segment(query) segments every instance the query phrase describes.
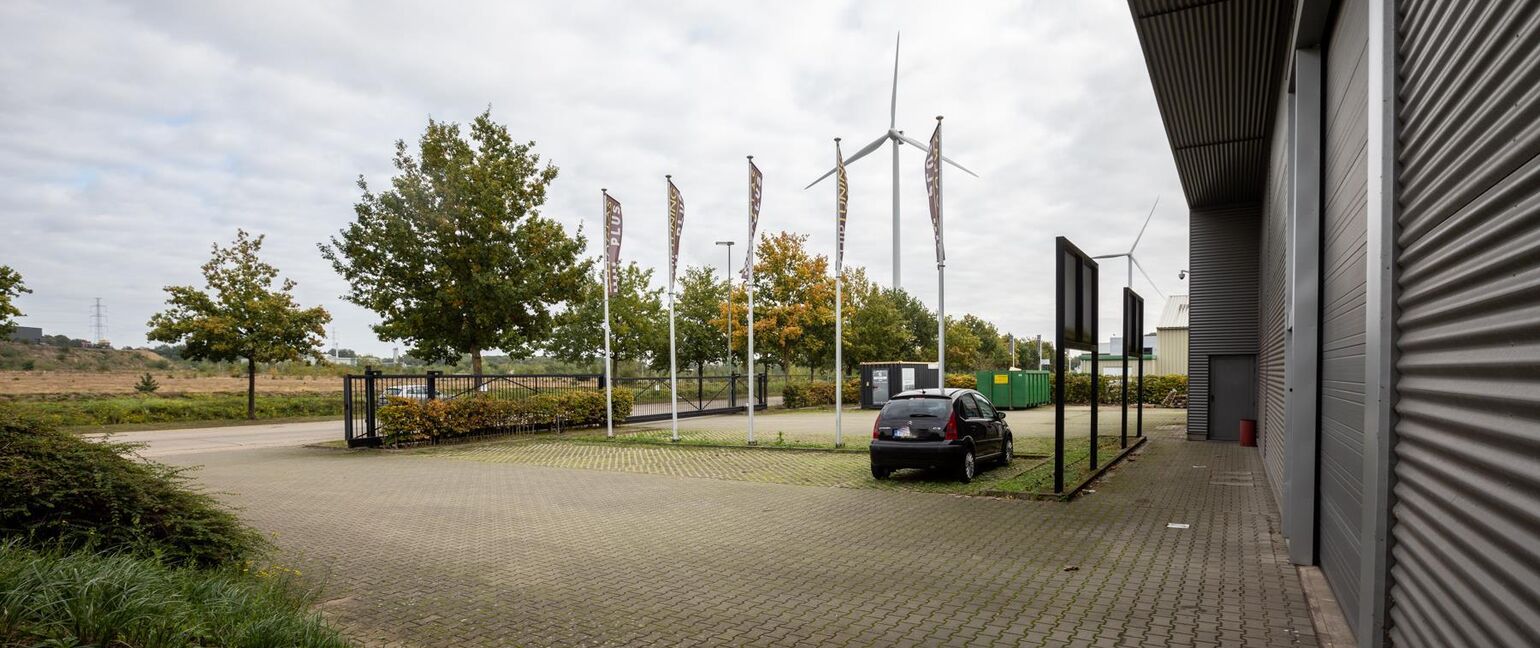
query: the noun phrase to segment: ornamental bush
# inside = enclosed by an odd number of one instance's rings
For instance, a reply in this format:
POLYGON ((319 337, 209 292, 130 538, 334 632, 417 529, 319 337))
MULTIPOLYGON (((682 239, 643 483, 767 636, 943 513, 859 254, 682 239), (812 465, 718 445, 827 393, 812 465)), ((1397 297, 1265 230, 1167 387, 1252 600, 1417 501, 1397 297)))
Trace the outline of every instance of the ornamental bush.
MULTIPOLYGON (((1147 404, 1160 404, 1172 390, 1183 396, 1187 395, 1188 377, 1184 375, 1146 375, 1144 379, 1143 402, 1147 404)), ((1090 404, 1090 374, 1073 373, 1068 376, 1066 388, 1066 402, 1070 404, 1090 404)), ((1103 376, 1098 383, 1100 404, 1119 404, 1121 400, 1121 376, 1103 376)), ((1055 390, 1058 385, 1057 376, 1050 376, 1051 386, 1055 390)), ((1135 402, 1138 396, 1130 391, 1130 403, 1135 402)))
MULTIPOLYGON (((583 427, 603 424, 605 420, 605 395, 603 391, 581 390, 530 395, 514 398, 501 398, 484 394, 472 394, 462 398, 427 400, 393 398, 377 413, 388 445, 419 442, 433 442, 456 437, 550 429, 557 427, 583 427)), ((614 418, 621 421, 630 415, 636 394, 631 389, 613 389, 614 418)))

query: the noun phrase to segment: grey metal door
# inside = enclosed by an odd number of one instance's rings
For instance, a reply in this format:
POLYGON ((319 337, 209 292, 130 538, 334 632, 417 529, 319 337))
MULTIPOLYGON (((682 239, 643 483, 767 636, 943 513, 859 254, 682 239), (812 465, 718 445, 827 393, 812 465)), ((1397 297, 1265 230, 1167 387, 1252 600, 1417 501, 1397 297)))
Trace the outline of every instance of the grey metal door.
POLYGON ((1534 2, 1448 2, 1444 0, 1412 0, 1398 3, 1399 150, 1396 374, 1387 627, 1391 646, 1533 646, 1540 636, 1540 94, 1540 44, 1533 31, 1540 9, 1534 2))
POLYGON ((872 369, 872 401, 873 405, 880 405, 886 402, 889 398, 889 368, 872 369))
POLYGON ((1362 555, 1360 544, 1362 522, 1366 303, 1368 90, 1367 72, 1368 12, 1365 0, 1341 2, 1325 51, 1322 210, 1321 298, 1318 471, 1319 563, 1350 625, 1357 631, 1362 555))
POLYGON ((1209 357, 1211 384, 1210 395, 1210 440, 1238 440, 1241 419, 1255 419, 1255 355, 1214 355, 1209 357))

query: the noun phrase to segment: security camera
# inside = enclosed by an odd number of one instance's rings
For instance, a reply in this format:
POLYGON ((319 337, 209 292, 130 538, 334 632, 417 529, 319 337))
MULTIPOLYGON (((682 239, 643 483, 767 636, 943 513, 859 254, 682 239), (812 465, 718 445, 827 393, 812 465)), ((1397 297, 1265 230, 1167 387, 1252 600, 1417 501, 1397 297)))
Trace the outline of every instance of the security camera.
POLYGON ((1185 280, 1188 274, 1187 270, 1181 270, 1178 276, 1179 280, 1185 280))

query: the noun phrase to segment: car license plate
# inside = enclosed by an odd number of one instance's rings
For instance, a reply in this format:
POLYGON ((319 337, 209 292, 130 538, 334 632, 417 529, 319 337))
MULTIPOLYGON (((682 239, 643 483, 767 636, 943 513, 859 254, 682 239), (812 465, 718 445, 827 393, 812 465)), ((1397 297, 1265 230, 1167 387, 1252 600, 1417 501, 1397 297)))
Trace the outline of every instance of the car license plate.
POLYGON ((899 427, 894 430, 893 438, 912 438, 912 433, 910 427, 899 427))

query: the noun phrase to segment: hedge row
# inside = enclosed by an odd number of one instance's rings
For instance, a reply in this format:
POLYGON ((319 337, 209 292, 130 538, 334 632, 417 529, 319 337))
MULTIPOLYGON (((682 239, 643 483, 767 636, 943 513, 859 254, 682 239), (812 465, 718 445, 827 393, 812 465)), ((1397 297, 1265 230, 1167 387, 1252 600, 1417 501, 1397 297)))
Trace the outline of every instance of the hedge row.
MULTIPOLYGON (((783 406, 787 408, 798 408, 833 405, 833 384, 829 381, 812 381, 787 384, 783 392, 784 398, 783 406)), ((1144 403, 1149 404, 1159 404, 1174 390, 1180 395, 1187 396, 1188 377, 1184 375, 1147 375, 1144 379, 1144 403)), ((1088 404, 1090 400, 1090 375, 1077 373, 1069 375, 1066 402, 1072 404, 1088 404)), ((1104 376, 1099 382, 1099 404, 1116 404, 1121 402, 1121 377, 1104 376)), ((948 387, 957 388, 976 389, 976 376, 972 374, 948 373, 946 382, 948 387)), ((846 404, 860 402, 860 379, 852 378, 846 382, 843 398, 846 404)), ((1051 375, 1050 382, 1052 388, 1056 388, 1057 382, 1051 375)), ((1129 400, 1134 401, 1139 397, 1131 391, 1129 400)))
MULTIPOLYGON (((832 381, 788 382, 782 391, 783 399, 783 406, 790 409, 821 406, 832 406, 834 402, 834 386, 832 381)), ((860 403, 860 379, 853 377, 846 380, 841 398, 845 404, 860 403)))
MULTIPOLYGON (((487 397, 471 397, 432 401, 394 398, 378 412, 381 428, 389 445, 420 442, 431 442, 458 437, 554 428, 559 422, 562 427, 581 427, 605 424, 606 418, 606 401, 604 391, 570 391, 535 395, 513 401, 487 397)), ((635 399, 635 391, 628 389, 613 389, 613 418, 622 420, 629 416, 635 399)))
MULTIPOLYGON (((20 414, 38 419, 51 425, 69 427, 195 421, 236 420, 246 419, 246 394, 191 394, 176 396, 130 396, 71 400, 45 399, 16 399, 7 404, 20 414)), ((260 395, 256 399, 256 416, 260 419, 299 417, 342 416, 343 402, 339 394, 304 393, 260 395)))

